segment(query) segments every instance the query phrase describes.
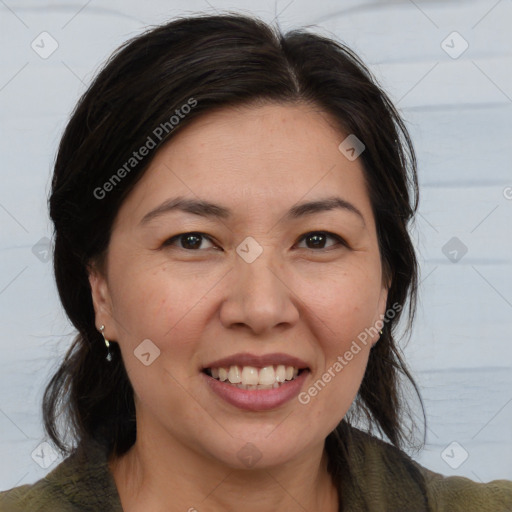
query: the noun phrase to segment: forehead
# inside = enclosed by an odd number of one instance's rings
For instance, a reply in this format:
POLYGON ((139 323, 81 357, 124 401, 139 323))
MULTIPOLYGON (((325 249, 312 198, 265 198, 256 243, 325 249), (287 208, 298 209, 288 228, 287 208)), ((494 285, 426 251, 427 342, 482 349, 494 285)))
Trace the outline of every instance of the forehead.
POLYGON ((158 152, 144 175, 126 200, 129 206, 123 214, 140 219, 148 209, 172 197, 181 196, 204 199, 227 206, 240 216, 264 212, 275 216, 302 200, 312 200, 337 195, 356 204, 365 216, 372 216, 361 159, 350 161, 337 148, 347 135, 337 128, 333 119, 315 106, 302 104, 269 104, 260 106, 229 107, 205 114, 192 122, 173 137, 158 152))

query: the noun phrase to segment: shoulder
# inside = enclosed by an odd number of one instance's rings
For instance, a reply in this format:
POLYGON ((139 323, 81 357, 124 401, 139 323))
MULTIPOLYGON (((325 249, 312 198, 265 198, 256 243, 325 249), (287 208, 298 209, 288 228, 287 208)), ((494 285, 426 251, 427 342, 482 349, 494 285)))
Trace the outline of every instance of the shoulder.
POLYGON ((74 457, 70 456, 60 463, 56 468, 41 479, 34 483, 23 485, 4 491, 0 492, 0 512, 18 512, 27 511, 36 512, 43 511, 68 512, 73 512, 78 510, 72 500, 69 499, 69 487, 73 480, 68 478, 70 471, 72 471, 75 465, 74 457))
POLYGON ((88 441, 85 445, 76 450, 64 460, 52 471, 43 478, 32 484, 24 485, 0 492, 0 512, 76 512, 86 510, 98 510, 121 511, 119 499, 113 478, 108 469, 106 452, 103 446, 93 441, 88 441))
POLYGON ((480 483, 461 476, 452 476, 448 477, 430 470, 413 461, 409 455, 388 443, 357 430, 354 437, 356 449, 359 459, 358 468, 366 480, 383 494, 382 500, 394 505, 414 499, 422 508, 416 509, 432 512, 512 512, 512 480, 497 480, 487 483, 480 483))
POLYGON ((41 479, 35 483, 24 485, 0 492, 0 512, 22 512, 26 511, 39 512, 52 510, 56 512, 73 512, 77 510, 64 502, 59 496, 54 494, 45 479, 41 479))
POLYGON ((459 476, 446 476, 431 471, 426 468, 419 466, 425 478, 433 506, 432 511, 469 512, 473 511, 483 512, 487 511, 498 512, 512 512, 512 480, 496 480, 486 483, 476 482, 468 478, 459 476))

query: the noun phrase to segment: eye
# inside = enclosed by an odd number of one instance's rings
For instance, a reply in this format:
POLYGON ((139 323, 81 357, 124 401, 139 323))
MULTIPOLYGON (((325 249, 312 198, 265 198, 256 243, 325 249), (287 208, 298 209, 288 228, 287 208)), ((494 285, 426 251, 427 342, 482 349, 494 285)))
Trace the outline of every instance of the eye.
MULTIPOLYGON (((337 245, 347 246, 346 242, 339 236, 333 233, 321 231, 310 232, 302 236, 299 240, 299 242, 305 241, 307 247, 304 248, 314 250, 321 249, 328 250, 328 249, 337 245), (325 245, 328 238, 337 242, 327 247, 325 245)), ((208 249, 200 246, 205 239, 214 247, 212 240, 208 235, 200 232, 190 232, 188 233, 182 233, 174 236, 165 241, 163 245, 166 246, 175 246, 179 243, 178 248, 188 250, 193 250, 208 249)))
POLYGON ((325 244, 326 240, 330 238, 338 242, 326 248, 332 247, 338 245, 347 246, 346 242, 339 236, 329 232, 319 231, 317 232, 311 232, 304 235, 298 240, 300 241, 305 240, 306 244, 310 244, 311 246, 305 248, 314 250, 317 249, 326 249, 325 244))
POLYGON ((211 239, 203 233, 197 232, 190 232, 188 233, 182 233, 174 236, 165 241, 163 245, 166 246, 171 246, 176 245, 176 241, 180 243, 180 247, 179 245, 178 248, 188 250, 195 250, 199 249, 203 240, 206 239, 211 243, 211 239))

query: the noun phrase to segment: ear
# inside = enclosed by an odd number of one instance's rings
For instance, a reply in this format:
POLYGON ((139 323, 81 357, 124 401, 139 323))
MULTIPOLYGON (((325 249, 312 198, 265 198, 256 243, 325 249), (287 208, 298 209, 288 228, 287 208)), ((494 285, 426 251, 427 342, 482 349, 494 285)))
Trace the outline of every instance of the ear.
POLYGON ((111 297, 107 280, 104 272, 94 263, 90 263, 87 268, 88 272, 88 277, 91 289, 92 300, 95 313, 95 322, 98 332, 101 326, 105 326, 103 333, 105 337, 110 340, 117 340, 117 325, 113 316, 113 310, 111 297))
MULTIPOLYGON (((383 283, 382 288, 381 286, 380 292, 376 314, 376 317, 374 321, 374 325, 380 326, 384 319, 386 314, 387 309, 387 300, 389 289, 390 283, 383 283)), ((378 341, 380 337, 378 336, 371 342, 373 347, 378 341)))

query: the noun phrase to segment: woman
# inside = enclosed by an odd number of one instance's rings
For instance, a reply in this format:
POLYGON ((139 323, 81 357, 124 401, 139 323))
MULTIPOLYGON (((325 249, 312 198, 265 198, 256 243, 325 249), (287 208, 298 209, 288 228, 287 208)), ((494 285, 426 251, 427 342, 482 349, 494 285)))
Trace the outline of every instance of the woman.
POLYGON ((43 407, 46 433, 68 457, 43 480, 1 493, 0 510, 223 511, 227 510, 390 511, 512 511, 512 482, 501 480, 481 485, 463 477, 446 478, 417 464, 401 450, 411 444, 408 409, 398 384, 403 376, 416 388, 395 344, 396 323, 405 312, 413 319, 417 280, 417 262, 407 227, 418 205, 414 150, 400 116, 359 59, 345 46, 301 30, 282 35, 258 20, 234 14, 180 19, 154 29, 125 44, 108 62, 80 101, 63 135, 55 166, 49 210, 55 226, 54 266, 61 302, 79 334, 46 390, 43 407), (57 424, 63 412, 70 444, 57 424))

